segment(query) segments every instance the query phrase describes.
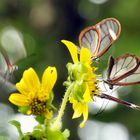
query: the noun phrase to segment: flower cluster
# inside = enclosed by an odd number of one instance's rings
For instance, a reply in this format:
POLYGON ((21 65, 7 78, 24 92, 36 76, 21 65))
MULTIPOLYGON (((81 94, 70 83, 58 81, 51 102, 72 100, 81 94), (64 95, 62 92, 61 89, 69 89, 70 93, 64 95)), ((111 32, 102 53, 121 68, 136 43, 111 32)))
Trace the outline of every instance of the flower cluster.
MULTIPOLYGON (((20 112, 28 115, 32 115, 36 116, 37 120, 39 122, 43 122, 39 120, 38 119, 40 116, 42 117, 47 129, 44 133, 49 129, 54 131, 52 132, 60 131, 61 127, 61 119, 64 113, 65 105, 66 107, 66 102, 69 101, 72 105, 72 107, 74 111, 73 117, 71 118, 77 118, 83 115, 83 120, 80 125, 81 129, 83 127, 85 123, 88 118, 88 103, 92 101, 95 93, 96 95, 100 94, 97 85, 98 82, 96 78, 96 73, 95 75, 96 68, 92 66, 91 58, 91 54, 89 50, 88 49, 83 47, 78 55, 78 51, 76 45, 69 41, 63 40, 62 41, 67 47, 71 55, 73 62, 74 63, 68 63, 67 66, 68 72, 68 76, 67 81, 63 82, 66 87, 66 91, 58 116, 54 119, 53 114, 55 108, 52 103, 53 99, 53 94, 52 90, 57 79, 57 71, 55 67, 50 67, 50 66, 44 71, 41 82, 40 81, 34 69, 30 68, 24 71, 23 76, 20 81, 16 85, 16 87, 19 92, 20 93, 12 93, 9 98, 9 101, 14 104, 18 106, 20 112)), ((63 132, 64 139, 68 137, 68 131, 66 137, 63 132)), ((28 135, 30 134, 26 134, 26 136, 28 135)), ((49 133, 51 133, 50 130, 49 133)))
POLYGON ((80 127, 83 127, 88 117, 88 103, 92 100, 95 93, 96 95, 100 94, 98 90, 97 83, 99 81, 97 81, 95 72, 96 68, 91 66, 92 64, 91 59, 91 55, 90 51, 86 48, 83 47, 80 52, 79 59, 78 56, 78 51, 76 45, 69 41, 63 40, 62 41, 67 47, 70 53, 74 64, 70 63, 67 64, 68 72, 69 75, 67 80, 65 83, 67 87, 67 88, 71 85, 73 85, 70 92, 69 99, 69 100, 72 105, 74 111, 73 118, 77 118, 83 115, 84 119, 82 123, 81 122, 80 127))

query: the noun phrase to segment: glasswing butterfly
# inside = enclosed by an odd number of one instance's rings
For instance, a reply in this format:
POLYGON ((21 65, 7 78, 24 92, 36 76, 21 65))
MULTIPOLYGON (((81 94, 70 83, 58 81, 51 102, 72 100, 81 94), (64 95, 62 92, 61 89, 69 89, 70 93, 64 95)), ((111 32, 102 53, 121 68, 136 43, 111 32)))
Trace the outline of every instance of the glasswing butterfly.
MULTIPOLYGON (((20 60, 26 57, 27 56, 21 33, 14 28, 15 27, 10 26, 5 28, 0 32, 0 81, 1 85, 12 85, 11 81, 13 77, 12 72, 18 67, 14 64, 20 60)), ((14 88, 14 85, 13 86, 14 88)))
MULTIPOLYGON (((81 31, 80 35, 79 36, 79 41, 80 47, 77 46, 77 47, 79 51, 81 47, 85 47, 89 49, 92 55, 92 60, 95 60, 105 54, 114 42, 119 36, 121 31, 121 26, 118 20, 114 18, 107 18, 94 25, 95 26, 90 26, 81 31)), ((136 55, 129 54, 125 54, 115 59, 111 56, 109 60, 109 64, 108 68, 106 72, 107 78, 102 80, 105 84, 109 85, 110 89, 113 89, 114 86, 125 86, 137 84, 140 84, 140 59, 135 56, 136 55)), ((96 95, 96 96, 119 103, 134 109, 140 109, 140 107, 138 106, 123 100, 119 99, 107 94, 103 93, 99 94, 101 95, 96 95)))

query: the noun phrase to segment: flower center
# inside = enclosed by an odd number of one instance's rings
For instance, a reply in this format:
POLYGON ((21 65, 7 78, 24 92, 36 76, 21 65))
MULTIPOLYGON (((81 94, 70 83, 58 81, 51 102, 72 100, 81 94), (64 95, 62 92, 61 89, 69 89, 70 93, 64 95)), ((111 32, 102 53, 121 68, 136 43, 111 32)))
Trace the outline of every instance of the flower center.
POLYGON ((96 78, 94 81, 90 82, 88 82, 89 89, 92 94, 90 95, 93 96, 96 94, 99 94, 100 93, 99 90, 96 78))
POLYGON ((32 114, 37 115, 41 115, 41 114, 45 113, 46 109, 46 102, 41 101, 37 98, 33 99, 33 100, 31 104, 30 103, 32 114))

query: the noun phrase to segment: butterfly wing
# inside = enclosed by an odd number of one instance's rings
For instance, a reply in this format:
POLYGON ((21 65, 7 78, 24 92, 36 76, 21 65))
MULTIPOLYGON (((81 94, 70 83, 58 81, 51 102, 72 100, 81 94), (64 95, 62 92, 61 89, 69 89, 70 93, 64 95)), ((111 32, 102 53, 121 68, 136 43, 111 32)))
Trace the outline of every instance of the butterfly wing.
POLYGON ((0 42, 1 44, 0 51, 4 58, 6 62, 7 68, 8 69, 4 72, 10 71, 9 72, 13 71, 15 63, 24 58, 27 56, 25 48, 23 41, 23 39, 20 32, 15 29, 14 27, 7 27, 3 29, 1 33, 1 42, 0 42))
POLYGON ((2 76, 3 77, 5 73, 8 68, 7 62, 6 62, 5 58, 1 52, 0 54, 0 76, 2 76))
POLYGON ((114 42, 119 36, 121 31, 121 26, 119 22, 119 21, 114 18, 108 18, 106 19, 105 19, 95 25, 96 29, 98 29, 100 36, 99 35, 100 39, 100 45, 97 52, 97 57, 99 57, 103 55, 111 46, 114 42))
POLYGON ((96 53, 100 44, 100 39, 99 35, 100 37, 98 30, 93 26, 91 26, 86 28, 80 33, 79 38, 80 48, 83 47, 87 48, 89 49, 91 53, 93 58, 96 58, 96 53))
POLYGON ((125 85, 139 84, 140 82, 140 60, 134 55, 129 54, 125 54, 125 55, 119 57, 115 59, 112 57, 110 57, 108 70, 107 71, 107 78, 106 82, 111 85, 122 85, 127 86, 125 85))
POLYGON ((140 64, 138 68, 135 72, 132 73, 134 74, 132 74, 127 77, 126 78, 124 82, 122 81, 119 82, 119 84, 123 85, 127 85, 140 84, 140 64))
POLYGON ((120 104, 124 105, 133 109, 137 109, 140 110, 140 106, 134 104, 126 101, 124 100, 119 99, 110 95, 102 93, 101 95, 96 95, 99 97, 103 99, 105 99, 116 102, 120 104))
POLYGON ((1 33, 1 43, 0 41, 1 45, 2 48, 5 52, 4 56, 6 54, 8 57, 11 64, 14 64, 20 60, 26 57, 27 56, 25 48, 23 41, 23 38, 20 32, 13 27, 7 27, 3 29, 1 33))
POLYGON ((20 32, 15 29, 16 28, 9 26, 11 27, 7 27, 2 30, 0 36, 1 34, 0 38, 1 36, 0 45, 0 76, 2 77, 6 80, 13 80, 13 76, 12 73, 15 69, 16 67, 15 63, 22 59, 26 57, 26 52, 23 41, 22 37, 20 32))
POLYGON ((121 26, 119 22, 119 21, 114 18, 107 18, 98 23, 94 26, 91 26, 86 28, 80 33, 79 37, 80 47, 85 47, 89 49, 92 55, 92 58, 95 59, 101 57, 111 46, 115 40, 119 37, 121 30, 121 26))

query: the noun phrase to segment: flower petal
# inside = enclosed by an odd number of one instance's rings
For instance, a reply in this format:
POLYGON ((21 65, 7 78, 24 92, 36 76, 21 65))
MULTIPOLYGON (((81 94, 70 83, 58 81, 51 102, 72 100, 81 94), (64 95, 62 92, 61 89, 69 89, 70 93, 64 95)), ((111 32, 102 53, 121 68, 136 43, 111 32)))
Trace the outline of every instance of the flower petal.
POLYGON ((78 62, 78 56, 77 52, 78 54, 77 48, 75 44, 69 41, 65 40, 61 40, 62 44, 63 42, 67 47, 71 55, 73 62, 76 63, 78 62))
POLYGON ((27 87, 27 83, 26 85, 23 79, 21 79, 19 83, 16 83, 16 87, 21 94, 28 95, 30 92, 29 88, 27 87))
POLYGON ((84 102, 86 102, 87 103, 92 100, 91 96, 90 95, 90 91, 88 86, 86 86, 86 89, 84 95, 83 94, 84 102))
POLYGON ((28 96, 22 95, 24 94, 12 93, 9 98, 9 101, 14 104, 18 106, 28 106, 29 105, 29 101, 27 97, 28 96))
POLYGON ((73 118, 77 118, 81 116, 82 114, 82 106, 80 102, 79 104, 76 100, 74 104, 73 102, 73 107, 74 113, 72 118, 75 119, 73 118))
POLYGON ((72 98, 71 100, 70 98, 70 103, 74 104, 73 105, 73 107, 74 113, 72 119, 74 119, 80 117, 83 113, 83 118, 84 118, 81 124, 80 123, 80 128, 82 128, 87 120, 88 118, 88 103, 84 102, 85 103, 78 102, 72 98))
POLYGON ((82 128, 87 120, 88 118, 88 104, 86 102, 83 106, 83 116, 84 120, 80 123, 80 128, 82 128))
POLYGON ((52 111, 50 111, 47 109, 44 115, 45 115, 45 116, 49 121, 51 119, 53 115, 52 111))
POLYGON ((57 76, 57 71, 55 67, 50 67, 46 68, 46 69, 43 74, 42 79, 42 90, 45 91, 41 93, 44 94, 42 93, 46 94, 47 92, 48 96, 50 94, 52 89, 53 89, 55 82, 56 84, 57 76))
POLYGON ((80 62, 87 63, 89 63, 90 65, 91 59, 91 55, 90 51, 86 48, 82 47, 81 51, 80 52, 80 62))
POLYGON ((30 93, 35 94, 36 94, 40 87, 40 82, 38 77, 36 73, 33 68, 29 68, 28 70, 24 71, 23 76, 22 78, 24 82, 21 81, 21 84, 20 81, 17 85, 17 88, 20 89, 21 92, 23 87, 23 93, 26 93, 24 91, 26 88, 26 91, 31 91, 28 93, 32 94, 30 93), (26 85, 23 85, 24 84, 26 85))

